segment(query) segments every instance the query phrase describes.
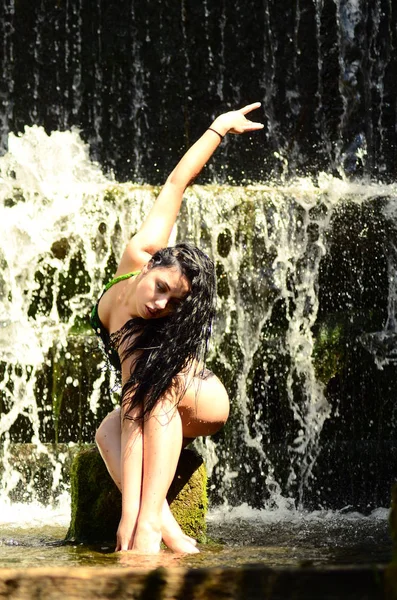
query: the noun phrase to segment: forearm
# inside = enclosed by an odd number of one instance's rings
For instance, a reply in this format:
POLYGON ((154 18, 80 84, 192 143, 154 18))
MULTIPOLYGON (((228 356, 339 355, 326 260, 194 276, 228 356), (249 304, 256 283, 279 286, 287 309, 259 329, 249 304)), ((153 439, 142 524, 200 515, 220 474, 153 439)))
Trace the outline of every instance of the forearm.
POLYGON ((147 217, 138 232, 128 245, 122 259, 119 269, 120 273, 125 272, 129 269, 141 268, 157 250, 167 246, 170 235, 180 209, 184 193, 190 182, 194 180, 219 146, 222 137, 228 133, 239 134, 262 129, 264 125, 248 120, 245 115, 259 107, 261 103, 254 103, 236 111, 230 111, 221 115, 214 120, 210 126, 185 154, 169 176, 147 217))
POLYGON ((172 185, 183 193, 187 187, 198 175, 219 146, 221 139, 227 133, 225 125, 220 122, 218 117, 211 125, 211 129, 207 129, 202 135, 190 148, 181 159, 168 178, 166 183, 172 185), (215 132, 218 131, 219 135, 215 132))
MULTIPOLYGON (((179 199, 179 203, 175 208, 175 219, 179 210, 183 192, 189 184, 201 171, 218 147, 223 137, 228 133, 239 134, 251 131, 262 129, 263 125, 246 119, 245 114, 260 107, 260 103, 255 103, 236 111, 232 111, 219 115, 202 135, 189 149, 178 163, 168 178, 164 188, 168 186, 172 186, 179 199)), ((161 193, 160 195, 157 202, 161 201, 161 193)))
POLYGON ((169 176, 146 219, 134 241, 138 245, 150 254, 167 245, 174 224, 178 215, 186 188, 197 176, 220 144, 221 139, 214 131, 207 130, 185 154, 169 176))

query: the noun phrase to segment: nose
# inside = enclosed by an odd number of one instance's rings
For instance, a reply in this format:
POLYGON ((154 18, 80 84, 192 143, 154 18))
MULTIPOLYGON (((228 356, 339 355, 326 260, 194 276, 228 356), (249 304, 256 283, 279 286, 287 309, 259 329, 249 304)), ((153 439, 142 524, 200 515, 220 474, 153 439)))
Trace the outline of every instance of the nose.
POLYGON ((161 310, 165 309, 166 306, 168 301, 166 297, 162 297, 162 298, 157 299, 154 303, 157 309, 161 310))

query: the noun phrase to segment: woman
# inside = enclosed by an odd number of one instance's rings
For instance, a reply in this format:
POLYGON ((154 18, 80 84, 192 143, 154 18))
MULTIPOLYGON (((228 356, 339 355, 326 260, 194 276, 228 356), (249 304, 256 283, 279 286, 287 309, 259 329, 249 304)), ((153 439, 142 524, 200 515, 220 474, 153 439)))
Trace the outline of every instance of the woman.
POLYGON ((198 553, 194 540, 184 534, 170 512, 165 496, 173 479, 182 446, 196 437, 215 433, 226 421, 230 410, 226 390, 216 376, 203 367, 215 304, 215 279, 213 262, 202 252, 188 243, 166 248, 187 186, 200 172, 227 133, 237 134, 262 129, 264 125, 250 121, 244 116, 261 105, 256 103, 219 116, 202 136, 186 153, 168 178, 142 226, 126 247, 114 279, 107 286, 92 314, 92 324, 102 339, 111 362, 122 371, 122 405, 106 417, 97 431, 96 442, 110 474, 122 493, 122 515, 118 529, 116 550, 134 550, 141 553, 158 553, 162 539, 169 548, 177 552, 198 553))

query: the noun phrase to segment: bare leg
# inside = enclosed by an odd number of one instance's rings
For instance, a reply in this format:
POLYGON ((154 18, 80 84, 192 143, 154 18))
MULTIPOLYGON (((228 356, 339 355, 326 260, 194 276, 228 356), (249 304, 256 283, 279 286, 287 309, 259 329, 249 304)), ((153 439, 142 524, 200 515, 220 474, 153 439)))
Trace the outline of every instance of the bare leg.
MULTIPOLYGON (((116 409, 106 417, 99 427, 96 436, 96 442, 102 457, 111 476, 120 491, 122 490, 121 479, 121 416, 120 409, 116 409)), ((184 534, 170 510, 167 500, 165 500, 162 509, 162 535, 164 543, 174 552, 193 553, 197 551, 195 548, 191 548, 197 543, 194 539, 184 534)), ((132 535, 129 545, 132 549, 132 535)))
POLYGON ((132 548, 135 530, 139 512, 141 496, 142 468, 143 458, 143 442, 142 427, 139 421, 126 420, 122 431, 121 424, 121 409, 116 409, 104 419, 96 434, 96 442, 102 457, 111 476, 120 491, 124 489, 122 496, 122 516, 118 530, 116 550, 125 550, 132 548), (128 478, 128 485, 124 484, 128 478))
POLYGON ((163 504, 162 513, 162 534, 163 540, 167 547, 175 552, 190 553, 195 553, 199 551, 195 548, 194 549, 190 546, 196 546, 197 541, 183 532, 171 511, 170 507, 166 499, 163 504))
POLYGON ((107 415, 100 425, 95 436, 95 440, 99 451, 104 461, 108 471, 114 482, 120 491, 122 490, 121 479, 121 412, 120 407, 118 407, 107 415))
POLYGON ((143 422, 143 472, 141 504, 133 548, 142 553, 156 553, 160 550, 162 514, 163 505, 167 492, 175 473, 182 446, 182 422, 173 398, 163 398, 155 406, 148 417, 143 422))
MULTIPOLYGON (((181 531, 164 499, 175 469, 181 446, 181 433, 175 413, 179 413, 183 434, 187 438, 212 434, 225 424, 229 411, 229 403, 226 391, 221 383, 214 375, 202 381, 194 379, 176 411, 170 401, 170 411, 164 403, 161 410, 157 407, 158 413, 146 432, 153 434, 156 430, 160 437, 155 436, 148 440, 147 449, 154 460, 149 463, 149 469, 161 469, 167 462, 163 449, 171 454, 172 461, 171 470, 160 475, 163 500, 160 519, 159 514, 159 495, 147 504, 146 499, 143 504, 147 505, 147 510, 143 512, 142 526, 137 541, 130 530, 130 541, 127 547, 131 548, 132 539, 140 552, 158 552, 158 523, 161 518, 161 534, 168 547, 176 552, 193 552, 197 551, 192 544, 192 540, 181 531), (178 439, 177 453, 172 452, 178 439), (156 522, 155 528, 147 524, 152 521, 156 522), (164 435, 165 439, 158 446, 158 442, 164 435)), ((96 440, 111 476, 120 489, 122 488, 121 471, 121 435, 120 412, 116 410, 103 421, 97 433, 96 440)), ((146 493, 155 488, 158 475, 153 475, 148 483, 146 493)), ((136 489, 140 490, 140 483, 135 482, 137 487, 132 495, 136 498, 136 489)), ((126 483, 130 481, 127 471, 126 483)))
MULTIPOLYGON (((142 422, 129 419, 123 419, 121 429, 121 458, 120 462, 121 478, 122 500, 122 514, 117 533, 117 541, 116 550, 127 550, 133 547, 135 535, 141 504, 141 489, 143 473, 143 431, 142 422)), ((139 414, 135 414, 134 417, 139 417, 139 414)))

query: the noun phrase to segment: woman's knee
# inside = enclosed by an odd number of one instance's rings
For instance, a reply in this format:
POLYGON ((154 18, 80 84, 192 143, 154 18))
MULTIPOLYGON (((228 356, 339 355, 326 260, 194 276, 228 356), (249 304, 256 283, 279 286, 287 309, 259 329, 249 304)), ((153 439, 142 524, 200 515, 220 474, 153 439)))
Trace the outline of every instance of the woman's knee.
POLYGON ((95 441, 98 447, 101 449, 105 448, 109 443, 112 444, 115 437, 121 438, 120 408, 116 408, 116 409, 106 416, 99 426, 95 434, 95 441))

